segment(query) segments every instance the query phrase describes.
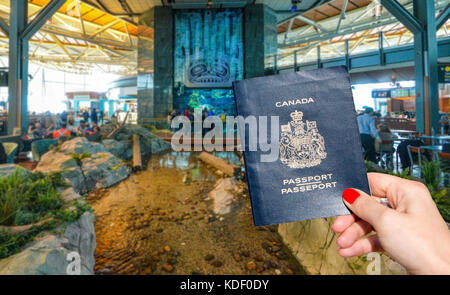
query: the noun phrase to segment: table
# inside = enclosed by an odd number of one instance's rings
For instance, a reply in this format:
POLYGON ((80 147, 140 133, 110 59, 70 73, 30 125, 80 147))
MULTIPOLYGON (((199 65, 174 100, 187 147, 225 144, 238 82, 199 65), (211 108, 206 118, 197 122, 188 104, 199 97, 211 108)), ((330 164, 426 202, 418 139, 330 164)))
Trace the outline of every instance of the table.
POLYGON ((438 142, 442 144, 445 141, 450 140, 450 135, 434 135, 430 136, 426 135, 423 135, 419 137, 425 139, 432 139, 433 143, 436 139, 438 142))
POLYGON ((442 145, 432 145, 428 146, 422 146, 418 147, 419 151, 419 155, 420 153, 420 149, 427 150, 429 150, 433 152, 433 156, 435 156, 437 152, 441 152, 442 150, 442 145))
POLYGON ((414 135, 418 133, 417 131, 407 130, 391 130, 392 133, 399 134, 404 134, 408 136, 408 138, 410 138, 414 135))

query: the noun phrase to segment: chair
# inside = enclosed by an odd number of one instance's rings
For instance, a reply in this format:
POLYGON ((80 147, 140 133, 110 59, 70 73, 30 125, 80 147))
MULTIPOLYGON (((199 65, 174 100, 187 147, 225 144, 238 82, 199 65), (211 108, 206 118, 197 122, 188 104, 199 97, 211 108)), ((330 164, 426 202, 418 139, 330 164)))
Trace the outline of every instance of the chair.
POLYGON ((425 155, 425 150, 418 147, 408 145, 407 148, 409 158, 410 162, 410 168, 411 166, 410 174, 412 174, 414 168, 414 164, 417 164, 419 169, 419 177, 421 177, 421 164, 422 166, 421 155, 425 155), (418 161, 414 161, 413 153, 418 155, 418 161))
POLYGON ((10 164, 14 163, 14 158, 18 150, 18 144, 16 143, 8 142, 4 142, 2 143, 5 151, 6 157, 6 163, 10 164))
POLYGON ((49 151, 51 146, 55 146, 59 143, 56 139, 44 139, 40 140, 32 141, 31 146, 32 156, 34 161, 39 162, 42 155, 43 155, 49 151))
POLYGON ((444 182, 445 186, 448 186, 449 181, 450 177, 450 153, 442 152, 438 152, 438 158, 440 162, 440 165, 444 175, 444 182))
POLYGON ((393 170, 393 154, 395 150, 393 147, 393 141, 391 140, 382 140, 379 145, 379 155, 380 165, 391 170, 393 170))

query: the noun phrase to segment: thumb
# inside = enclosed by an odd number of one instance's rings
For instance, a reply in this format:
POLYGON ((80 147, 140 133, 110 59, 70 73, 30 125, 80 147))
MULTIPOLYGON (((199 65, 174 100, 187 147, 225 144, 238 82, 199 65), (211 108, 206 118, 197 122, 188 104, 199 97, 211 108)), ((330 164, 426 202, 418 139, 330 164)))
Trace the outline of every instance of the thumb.
POLYGON ((384 218, 380 218, 391 210, 377 201, 376 198, 370 196, 361 190, 349 188, 343 192, 343 196, 344 202, 349 209, 356 215, 360 218, 366 221, 370 224, 376 229, 376 228, 384 218))

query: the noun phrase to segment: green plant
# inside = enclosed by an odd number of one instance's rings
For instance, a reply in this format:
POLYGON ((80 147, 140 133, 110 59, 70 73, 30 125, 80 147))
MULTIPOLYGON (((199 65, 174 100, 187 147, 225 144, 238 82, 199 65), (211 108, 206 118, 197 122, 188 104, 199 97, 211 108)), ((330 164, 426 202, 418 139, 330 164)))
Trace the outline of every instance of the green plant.
POLYGON ((411 175, 409 173, 409 167, 408 167, 401 172, 396 172, 396 173, 388 171, 387 173, 391 175, 406 179, 410 179, 411 177, 411 175))
POLYGON ((422 175, 425 182, 425 184, 430 191, 430 192, 439 190, 440 184, 443 179, 442 175, 441 177, 442 171, 440 167, 440 163, 435 161, 429 161, 425 159, 421 166, 422 175))
POLYGON ((78 154, 74 153, 71 154, 71 157, 76 161, 77 165, 81 165, 81 161, 86 158, 88 158, 92 156, 91 154, 87 152, 83 152, 82 154, 78 154))
POLYGON ((12 175, 6 177, 0 178, 0 224, 7 225, 22 225, 36 222, 42 218, 46 217, 63 206, 63 202, 57 189, 59 187, 66 187, 67 185, 60 173, 43 174, 43 173, 22 174, 18 168, 12 175))

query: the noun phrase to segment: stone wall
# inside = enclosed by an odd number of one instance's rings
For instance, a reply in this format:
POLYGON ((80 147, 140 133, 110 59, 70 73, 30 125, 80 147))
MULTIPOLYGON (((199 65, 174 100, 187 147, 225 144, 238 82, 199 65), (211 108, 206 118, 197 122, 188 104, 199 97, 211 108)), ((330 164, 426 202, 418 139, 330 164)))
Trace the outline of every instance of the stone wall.
MULTIPOLYGON (((368 274, 367 269, 373 270, 371 262, 365 255, 358 258, 344 259, 337 254, 338 247, 336 243, 337 234, 330 229, 335 218, 324 218, 312 220, 280 224, 278 227, 278 231, 284 242, 291 250, 293 254, 298 260, 308 274, 323 274, 327 275, 350 274, 368 274)), ((380 255, 380 274, 405 274, 404 268, 384 254, 380 255)))

